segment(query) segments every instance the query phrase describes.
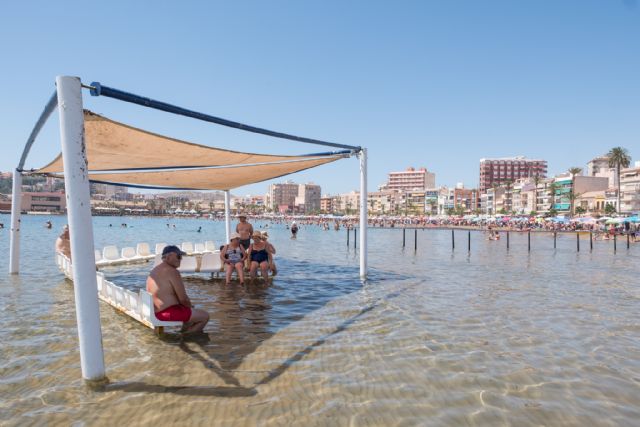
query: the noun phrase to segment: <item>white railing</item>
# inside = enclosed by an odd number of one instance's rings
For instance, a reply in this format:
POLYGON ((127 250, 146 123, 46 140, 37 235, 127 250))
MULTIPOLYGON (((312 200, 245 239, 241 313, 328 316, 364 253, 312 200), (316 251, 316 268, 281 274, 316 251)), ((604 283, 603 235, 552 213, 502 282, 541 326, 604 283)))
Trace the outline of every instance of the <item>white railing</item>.
MULTIPOLYGON (((155 329, 167 326, 182 326, 183 322, 171 322, 161 321, 156 318, 153 306, 152 296, 146 290, 142 289, 137 292, 131 291, 106 280, 104 274, 100 272, 96 272, 98 295, 99 299, 110 305, 119 311, 133 318, 148 327, 155 329)), ((70 260, 64 255, 60 253, 56 253, 56 263, 60 269, 68 279, 72 280, 72 265, 70 260)))

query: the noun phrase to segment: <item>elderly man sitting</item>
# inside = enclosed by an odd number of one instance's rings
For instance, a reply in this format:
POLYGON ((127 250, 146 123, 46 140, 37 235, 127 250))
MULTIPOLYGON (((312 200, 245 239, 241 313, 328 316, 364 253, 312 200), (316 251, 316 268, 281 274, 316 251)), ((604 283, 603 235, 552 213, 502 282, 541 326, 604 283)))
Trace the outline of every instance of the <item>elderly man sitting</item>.
POLYGON ((206 311, 194 308, 186 292, 180 273, 177 269, 180 265, 182 257, 185 253, 176 246, 171 245, 164 248, 162 254, 162 262, 151 271, 147 279, 146 288, 153 298, 155 314, 158 319, 164 321, 184 321, 183 333, 202 332, 209 319, 209 315, 206 311))

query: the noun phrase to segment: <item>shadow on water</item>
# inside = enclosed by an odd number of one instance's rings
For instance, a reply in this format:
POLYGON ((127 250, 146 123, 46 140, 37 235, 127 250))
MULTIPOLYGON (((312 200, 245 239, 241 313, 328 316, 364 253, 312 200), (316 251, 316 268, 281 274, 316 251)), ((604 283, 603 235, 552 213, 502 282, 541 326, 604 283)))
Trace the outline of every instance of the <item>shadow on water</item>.
MULTIPOLYGON (((204 367, 216 373, 228 386, 215 386, 211 387, 199 386, 167 386, 156 384, 150 384, 142 382, 119 382, 93 387, 97 391, 118 391, 138 393, 171 393, 181 395, 227 397, 231 398, 240 397, 250 397, 258 394, 255 387, 267 384, 280 376, 289 368, 313 352, 313 350, 324 344, 328 339, 347 330, 364 315, 373 310, 383 301, 388 301, 399 296, 401 292, 393 292, 377 299, 354 315, 345 320, 328 333, 324 334, 309 345, 293 354, 259 380, 251 387, 242 386, 232 372, 218 367, 213 360, 205 358, 202 354, 189 348, 185 343, 185 339, 180 339, 179 348, 202 363, 204 367)), ((215 355, 211 355, 208 343, 211 342, 210 334, 206 333, 189 340, 198 344, 203 352, 215 359, 215 355)))
MULTIPOLYGON (((220 378, 227 385, 222 387, 177 387, 139 382, 127 382, 113 383, 98 389, 104 391, 114 391, 160 393, 171 393, 187 395, 206 395, 222 397, 244 397, 256 394, 255 386, 266 384, 280 376, 291 366, 325 343, 327 339, 346 330, 380 303, 380 298, 372 302, 314 341, 285 359, 282 363, 269 371, 251 387, 243 386, 233 374, 246 357, 254 352, 280 330, 339 297, 362 290, 363 282, 357 278, 357 268, 320 264, 307 261, 280 260, 281 270, 300 273, 276 277, 269 287, 259 280, 241 287, 237 282, 225 285, 223 279, 212 279, 195 276, 184 276, 185 284, 194 304, 208 312, 211 317, 204 334, 188 337, 178 333, 166 333, 162 339, 165 344, 177 347, 220 378)), ((108 274, 110 279, 134 289, 146 278, 146 272, 130 268, 108 274)), ((407 278, 399 274, 371 270, 367 286, 386 280, 398 281, 407 278)), ((381 297, 386 300, 395 297, 397 293, 381 297)))

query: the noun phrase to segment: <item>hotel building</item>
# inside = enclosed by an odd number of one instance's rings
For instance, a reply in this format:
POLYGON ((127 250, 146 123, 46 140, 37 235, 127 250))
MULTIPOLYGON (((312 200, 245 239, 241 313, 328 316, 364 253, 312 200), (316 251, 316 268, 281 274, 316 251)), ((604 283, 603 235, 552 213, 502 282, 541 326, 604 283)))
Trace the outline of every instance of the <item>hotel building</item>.
POLYGON ((507 182, 514 182, 519 179, 523 178, 534 177, 545 178, 547 173, 547 161, 538 159, 527 159, 521 155, 517 157, 489 159, 480 159, 480 183, 479 188, 481 192, 486 192, 486 190, 496 185, 501 185, 507 182))
POLYGON ((405 171, 397 172, 390 172, 388 175, 388 182, 379 189, 382 191, 386 190, 401 191, 424 191, 428 188, 435 188, 435 174, 429 171, 425 168, 421 168, 417 170, 412 167, 408 167, 405 171))

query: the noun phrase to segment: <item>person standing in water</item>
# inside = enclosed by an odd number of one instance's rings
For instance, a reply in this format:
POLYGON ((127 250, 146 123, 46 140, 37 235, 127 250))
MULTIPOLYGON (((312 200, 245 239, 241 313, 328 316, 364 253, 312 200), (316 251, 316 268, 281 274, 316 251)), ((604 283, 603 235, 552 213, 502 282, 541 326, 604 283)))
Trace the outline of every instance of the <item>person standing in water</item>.
POLYGON ((295 221, 293 221, 290 229, 292 236, 291 238, 294 239, 298 238, 297 237, 298 227, 295 221))

